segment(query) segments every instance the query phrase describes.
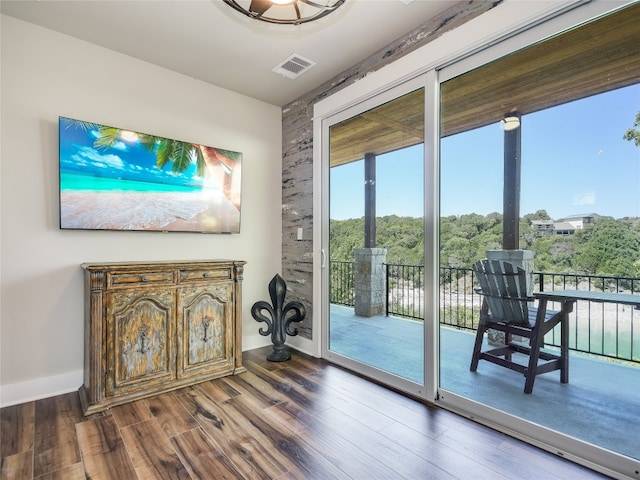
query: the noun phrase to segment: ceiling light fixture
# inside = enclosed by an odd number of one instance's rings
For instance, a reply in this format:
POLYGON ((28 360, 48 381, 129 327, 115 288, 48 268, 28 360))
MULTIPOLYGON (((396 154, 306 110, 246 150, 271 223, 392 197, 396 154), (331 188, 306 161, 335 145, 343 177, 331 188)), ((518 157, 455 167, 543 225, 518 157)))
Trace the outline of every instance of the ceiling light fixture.
POLYGON ((344 4, 346 0, 233 0, 222 0, 228 5, 237 11, 251 18, 269 23, 297 25, 319 19, 331 13, 344 4))
POLYGON ((505 115, 503 119, 503 131, 511 131, 516 129, 520 127, 520 114, 517 112, 512 112, 505 115))

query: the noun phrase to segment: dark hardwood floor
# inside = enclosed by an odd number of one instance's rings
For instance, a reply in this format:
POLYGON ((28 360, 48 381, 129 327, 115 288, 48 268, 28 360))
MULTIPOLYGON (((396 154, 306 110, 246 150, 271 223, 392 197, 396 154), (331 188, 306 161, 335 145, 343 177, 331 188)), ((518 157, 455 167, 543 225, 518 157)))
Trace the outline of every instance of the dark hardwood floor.
POLYGON ((426 406, 319 360, 296 353, 290 362, 270 363, 265 360, 268 348, 244 353, 245 364, 249 371, 234 377, 226 377, 114 408, 104 413, 83 418, 77 394, 73 393, 4 408, 0 411, 1 433, 2 479, 94 479, 122 480, 135 479, 316 479, 320 480, 341 479, 546 479, 601 479, 601 475, 441 409, 426 406))

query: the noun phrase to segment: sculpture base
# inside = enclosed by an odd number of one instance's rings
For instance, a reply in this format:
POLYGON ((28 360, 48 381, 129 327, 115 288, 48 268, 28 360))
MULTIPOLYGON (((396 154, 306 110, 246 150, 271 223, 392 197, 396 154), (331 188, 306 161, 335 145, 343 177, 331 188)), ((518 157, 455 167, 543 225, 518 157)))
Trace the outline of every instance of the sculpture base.
POLYGON ((274 351, 269 355, 267 356, 267 360, 273 362, 282 362, 287 361, 291 359, 291 355, 289 351, 281 347, 277 349, 274 346, 274 351))

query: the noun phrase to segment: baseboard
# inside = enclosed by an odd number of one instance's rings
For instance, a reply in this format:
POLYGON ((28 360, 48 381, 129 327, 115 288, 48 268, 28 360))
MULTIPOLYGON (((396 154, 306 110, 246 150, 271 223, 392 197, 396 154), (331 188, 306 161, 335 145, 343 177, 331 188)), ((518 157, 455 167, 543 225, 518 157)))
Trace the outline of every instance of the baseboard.
POLYGON ((289 337, 287 339, 286 345, 308 355, 315 357, 320 357, 320 351, 316 341, 307 339, 303 337, 299 336, 289 337))
POLYGON ((243 342, 242 347, 243 351, 247 351, 256 349, 261 348, 268 345, 272 345, 268 338, 264 337, 249 337, 247 338, 243 338, 243 342))
MULTIPOLYGON (((83 369, 66 373, 0 386, 0 408, 19 404, 77 391, 83 383, 83 369)), ((287 345, 311 356, 319 356, 312 341, 301 337, 288 337, 287 345)), ((268 340, 262 337, 250 337, 243 342, 243 350, 250 350, 260 348, 271 344, 268 340)))
POLYGON ((5 407, 19 404, 63 394, 77 391, 83 382, 83 370, 78 370, 67 373, 10 384, 0 386, 0 407, 5 407))

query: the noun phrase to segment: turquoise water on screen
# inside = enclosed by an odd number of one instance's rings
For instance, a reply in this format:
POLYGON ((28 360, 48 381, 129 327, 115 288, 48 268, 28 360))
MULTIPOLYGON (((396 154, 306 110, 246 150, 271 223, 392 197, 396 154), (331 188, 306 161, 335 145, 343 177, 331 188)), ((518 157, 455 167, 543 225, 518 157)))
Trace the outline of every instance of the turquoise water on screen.
POLYGON ((187 186, 158 183, 127 180, 115 178, 109 178, 75 174, 61 172, 60 177, 60 185, 61 191, 117 191, 140 192, 195 192, 203 190, 198 186, 187 186))

